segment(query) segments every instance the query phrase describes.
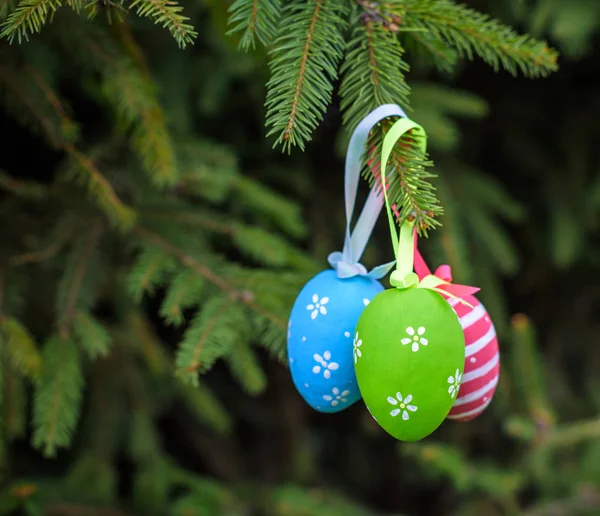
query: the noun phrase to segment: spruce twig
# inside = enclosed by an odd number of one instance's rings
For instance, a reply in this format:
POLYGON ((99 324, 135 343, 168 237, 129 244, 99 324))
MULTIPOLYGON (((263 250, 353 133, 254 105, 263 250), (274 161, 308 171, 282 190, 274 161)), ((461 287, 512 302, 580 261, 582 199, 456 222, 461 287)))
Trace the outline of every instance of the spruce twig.
POLYGON ((29 34, 35 33, 39 33, 47 21, 48 17, 53 15, 56 10, 62 6, 61 0, 21 0, 15 10, 9 15, 7 19, 1 26, 0 38, 5 37, 11 43, 16 39, 18 43, 29 40, 29 34))
POLYGON ((344 47, 343 31, 346 25, 345 15, 346 3, 339 0, 294 0, 285 7, 281 24, 282 29, 274 43, 270 64, 271 76, 267 84, 267 98, 265 104, 267 108, 266 123, 270 128, 267 136, 278 134, 275 145, 281 144, 284 150, 290 151, 292 146, 297 145, 302 149, 323 116, 332 97, 333 89, 333 81, 337 79, 338 67, 344 47))
POLYGON ((515 75, 519 69, 528 77, 544 77, 557 70, 557 52, 547 46, 545 42, 536 40, 530 36, 517 34, 513 29, 484 14, 449 0, 406 0, 395 5, 397 14, 406 28, 426 28, 430 34, 455 48, 461 56, 471 59, 475 53, 496 71, 501 67, 515 75))
POLYGON ((232 286, 223 278, 215 273, 191 256, 153 232, 144 228, 138 227, 133 232, 146 240, 160 247, 175 257, 184 265, 203 277, 208 281, 228 294, 231 299, 246 305, 257 313, 267 318, 281 328, 287 328, 287 322, 254 302, 252 293, 247 291, 241 291, 232 286))

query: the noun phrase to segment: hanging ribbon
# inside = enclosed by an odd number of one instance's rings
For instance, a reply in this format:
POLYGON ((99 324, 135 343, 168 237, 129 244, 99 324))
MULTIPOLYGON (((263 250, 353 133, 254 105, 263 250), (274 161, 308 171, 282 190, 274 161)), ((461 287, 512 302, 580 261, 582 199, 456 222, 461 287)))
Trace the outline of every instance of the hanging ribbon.
POLYGON ((382 147, 381 168, 381 174, 385 203, 396 260, 396 270, 390 275, 390 283, 397 288, 424 288, 432 290, 445 297, 455 298, 467 306, 472 306, 462 298, 477 291, 478 288, 462 285, 451 284, 440 276, 449 271, 444 268, 439 276, 431 274, 424 261, 416 249, 416 231, 414 227, 414 221, 408 220, 403 221, 398 235, 396 231, 394 216, 388 198, 386 180, 386 170, 387 162, 396 143, 404 134, 410 131, 412 136, 424 152, 426 151, 426 133, 422 127, 408 118, 403 118, 394 123, 384 138, 382 147), (426 274, 420 275, 413 271, 419 269, 426 274))
POLYGON ((348 278, 359 275, 377 279, 383 278, 393 267, 394 261, 375 267, 369 272, 359 261, 369 239, 383 205, 383 196, 375 186, 371 189, 364 207, 352 232, 350 230, 351 221, 354 210, 362 165, 362 158, 365 151, 369 133, 376 124, 387 117, 394 116, 406 117, 405 113, 397 104, 385 104, 375 109, 360 122, 353 133, 349 141, 345 164, 345 195, 346 229, 343 250, 331 253, 328 257, 329 264, 337 271, 338 278, 348 278))
POLYGON ((439 288, 446 297, 456 297, 463 298, 479 291, 480 289, 476 287, 455 284, 451 284, 452 280, 451 267, 446 264, 439 266, 433 274, 431 272, 425 261, 418 250, 416 243, 418 237, 416 231, 414 233, 415 240, 414 261, 414 269, 420 280, 422 281, 428 278, 427 281, 432 281, 432 277, 437 278, 439 288))

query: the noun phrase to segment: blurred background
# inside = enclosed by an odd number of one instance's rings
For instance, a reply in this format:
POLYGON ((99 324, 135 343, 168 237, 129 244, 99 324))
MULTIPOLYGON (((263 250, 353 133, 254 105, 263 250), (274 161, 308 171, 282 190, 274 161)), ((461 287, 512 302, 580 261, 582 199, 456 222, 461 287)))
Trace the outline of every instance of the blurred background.
MULTIPOLYGON (((2 351, 1 472, 0 515, 107 516, 144 515, 403 516, 600 515, 600 112, 600 3, 592 0, 473 0, 467 4, 548 42, 560 52, 559 71, 543 79, 530 80, 494 70, 478 60, 461 62, 452 73, 439 71, 407 42, 412 117, 426 128, 444 216, 420 247, 431 268, 450 263, 455 282, 477 286, 499 334, 502 377, 493 402, 480 418, 467 423, 446 421, 431 437, 414 444, 398 443, 380 429, 360 402, 337 415, 318 414, 308 407, 294 389, 285 359, 285 330, 290 307, 304 282, 327 266, 325 257, 344 243, 343 161, 349 134, 342 129, 337 97, 305 150, 282 153, 264 133, 265 84, 269 76, 266 51, 240 52, 237 37, 226 37, 228 1, 206 0, 183 3, 199 35, 195 44, 181 51, 166 30, 132 16, 124 23, 106 24, 104 14, 91 23, 64 8, 42 32, 20 45, 0 41, 0 328, 2 351), (201 347, 204 361, 187 366, 201 347)), ((386 222, 382 216, 362 262, 370 266, 390 260, 392 253, 386 222)))

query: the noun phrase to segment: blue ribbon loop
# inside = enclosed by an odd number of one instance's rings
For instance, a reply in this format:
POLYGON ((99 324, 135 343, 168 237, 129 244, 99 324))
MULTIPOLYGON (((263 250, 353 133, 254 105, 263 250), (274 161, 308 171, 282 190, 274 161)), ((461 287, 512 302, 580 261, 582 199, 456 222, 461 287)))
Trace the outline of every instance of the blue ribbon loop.
POLYGON ((376 222, 384 202, 383 193, 374 186, 371 190, 353 231, 349 231, 355 204, 360 177, 362 159, 366 146, 370 130, 379 122, 389 116, 396 116, 407 117, 404 112, 397 104, 385 104, 375 109, 360 122, 353 133, 349 141, 345 164, 345 194, 346 230, 343 250, 331 253, 328 257, 328 262, 336 271, 339 278, 348 278, 356 276, 364 276, 374 279, 381 279, 394 267, 395 261, 380 265, 369 271, 359 262, 376 222))

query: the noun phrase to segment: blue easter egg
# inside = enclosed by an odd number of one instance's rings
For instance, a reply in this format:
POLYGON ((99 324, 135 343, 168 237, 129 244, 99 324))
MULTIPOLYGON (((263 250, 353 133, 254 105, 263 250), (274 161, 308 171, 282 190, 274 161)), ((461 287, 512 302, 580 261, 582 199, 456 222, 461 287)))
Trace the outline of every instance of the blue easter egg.
POLYGON ((362 276, 340 279, 335 270, 330 269, 322 272, 311 279, 303 288, 296 299, 289 318, 287 346, 290 370, 295 387, 308 404, 317 411, 328 413, 341 411, 361 399, 354 368, 355 352, 360 356, 360 348, 354 348, 353 338, 355 327, 363 310, 376 295, 385 289, 378 281, 362 276))

